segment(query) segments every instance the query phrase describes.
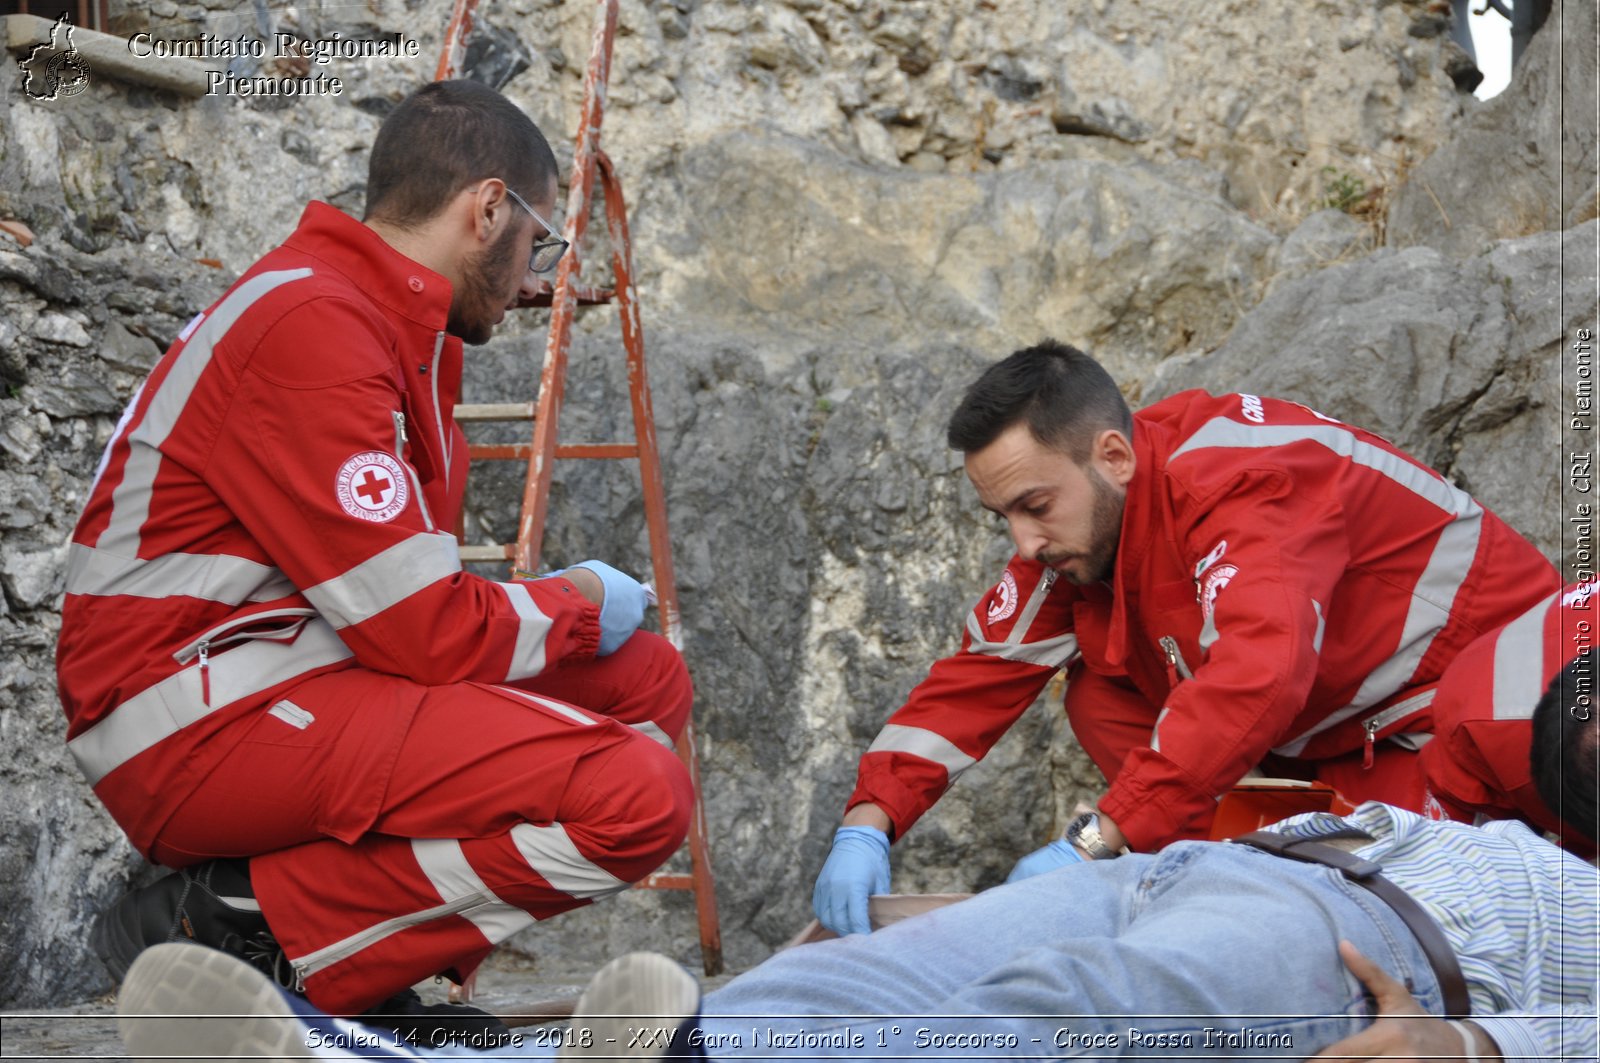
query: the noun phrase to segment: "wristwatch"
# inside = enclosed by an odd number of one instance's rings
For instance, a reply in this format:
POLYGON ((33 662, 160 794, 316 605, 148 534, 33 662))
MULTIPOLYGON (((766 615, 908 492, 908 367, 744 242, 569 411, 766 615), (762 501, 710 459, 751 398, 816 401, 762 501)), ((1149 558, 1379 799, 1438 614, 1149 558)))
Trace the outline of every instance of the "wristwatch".
POLYGON ((1098 814, 1094 812, 1087 812, 1080 815, 1070 822, 1064 833, 1064 839, 1084 852, 1092 859, 1097 860, 1114 858, 1121 855, 1124 850, 1116 850, 1107 845, 1100 832, 1098 814))

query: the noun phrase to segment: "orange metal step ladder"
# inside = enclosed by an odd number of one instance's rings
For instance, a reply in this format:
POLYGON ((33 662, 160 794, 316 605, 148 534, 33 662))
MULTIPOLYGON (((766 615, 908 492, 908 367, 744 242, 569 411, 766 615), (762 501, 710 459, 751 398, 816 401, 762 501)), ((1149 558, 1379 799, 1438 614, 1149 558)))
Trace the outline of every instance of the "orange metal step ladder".
MULTIPOLYGON (((631 261, 631 244, 620 180, 599 144, 617 17, 618 0, 597 0, 597 17, 584 85, 584 100, 566 209, 568 252, 560 261, 553 287, 532 303, 553 308, 536 402, 457 406, 455 416, 462 424, 512 420, 533 422, 532 443, 508 445, 469 444, 470 458, 527 461, 527 472, 516 542, 461 547, 462 561, 510 561, 514 571, 537 572, 545 529, 554 459, 638 459, 662 635, 681 651, 682 635, 666 512, 666 504, 631 261), (619 310, 635 432, 632 443, 560 444, 558 430, 576 307, 613 301, 619 310), (613 288, 597 289, 580 285, 581 251, 590 216, 592 187, 598 175, 612 254, 613 288)), ((691 717, 677 750, 691 777, 694 801, 687 841, 691 874, 657 873, 638 883, 636 888, 691 890, 695 895, 704 972, 710 977, 723 971, 720 932, 702 800, 694 726, 691 717)), ((477 0, 456 0, 435 79, 458 77, 477 0)))

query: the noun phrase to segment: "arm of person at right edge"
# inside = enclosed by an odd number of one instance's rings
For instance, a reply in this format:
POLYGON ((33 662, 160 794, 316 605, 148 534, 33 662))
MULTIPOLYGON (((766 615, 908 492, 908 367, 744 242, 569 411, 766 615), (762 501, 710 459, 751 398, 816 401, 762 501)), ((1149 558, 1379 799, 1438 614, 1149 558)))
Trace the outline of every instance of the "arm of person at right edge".
POLYGON ((1075 656, 1076 644, 1070 633, 1072 591, 1062 582, 1047 592, 1043 585, 1044 567, 1015 557, 1007 568, 1011 578, 987 592, 969 615, 961 651, 934 664, 928 676, 890 718, 860 763, 857 786, 812 896, 819 920, 838 933, 867 933, 866 897, 888 889, 888 841, 904 834, 964 770, 982 757, 1037 697, 1052 675, 1075 656), (1008 641, 1024 615, 1030 620, 1015 642, 1008 641), (1034 611, 1024 605, 1035 593, 1045 596, 1034 611), (1021 589, 1020 594, 1000 590, 1009 583, 1021 589))
POLYGON ((1506 1060, 1534 1062, 1572 1058, 1573 1048, 1600 1044, 1600 1028, 1595 997, 1562 1005, 1539 1006, 1522 1011, 1474 1016, 1455 1024, 1425 1013, 1405 987, 1347 941, 1340 942, 1339 953, 1347 968, 1363 982, 1377 1005, 1378 1016, 1369 1027, 1324 1049, 1314 1059, 1348 1063, 1377 1059, 1415 1063, 1442 1058, 1463 1058, 1474 1052, 1481 1063, 1506 1060), (1473 1047, 1467 1050, 1462 1030, 1472 1037, 1473 1047))

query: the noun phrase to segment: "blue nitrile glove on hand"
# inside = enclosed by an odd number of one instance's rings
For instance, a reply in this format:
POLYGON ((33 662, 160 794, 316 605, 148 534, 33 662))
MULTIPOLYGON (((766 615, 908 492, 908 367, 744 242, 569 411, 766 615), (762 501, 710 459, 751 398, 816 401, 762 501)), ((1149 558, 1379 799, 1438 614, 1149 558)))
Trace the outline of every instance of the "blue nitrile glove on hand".
POLYGON ((600 579, 604 588, 604 597, 599 618, 601 633, 597 655, 606 656, 616 651, 634 634, 642 620, 647 601, 647 589, 642 583, 601 561, 588 560, 571 567, 588 569, 600 579))
POLYGON ((885 832, 869 826, 843 826, 836 831, 830 853, 814 887, 813 904, 816 915, 824 927, 840 935, 871 933, 868 911, 869 895, 887 893, 890 884, 889 839, 885 832))
POLYGON ((1007 884, 1042 874, 1075 863, 1084 862, 1084 857, 1078 850, 1064 839, 1057 839, 1049 844, 1021 858, 1014 866, 1006 880, 1007 884))

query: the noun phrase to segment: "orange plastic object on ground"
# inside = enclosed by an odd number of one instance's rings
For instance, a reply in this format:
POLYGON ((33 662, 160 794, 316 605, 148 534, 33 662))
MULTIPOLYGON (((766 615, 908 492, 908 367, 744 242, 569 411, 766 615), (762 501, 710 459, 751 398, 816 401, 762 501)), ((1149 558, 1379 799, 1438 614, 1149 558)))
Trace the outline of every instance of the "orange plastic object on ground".
POLYGON ((1209 837, 1213 840, 1224 840, 1257 830, 1290 816, 1308 812, 1328 812, 1345 816, 1357 807, 1324 782, 1287 779, 1255 779, 1237 785, 1220 799, 1209 837))

